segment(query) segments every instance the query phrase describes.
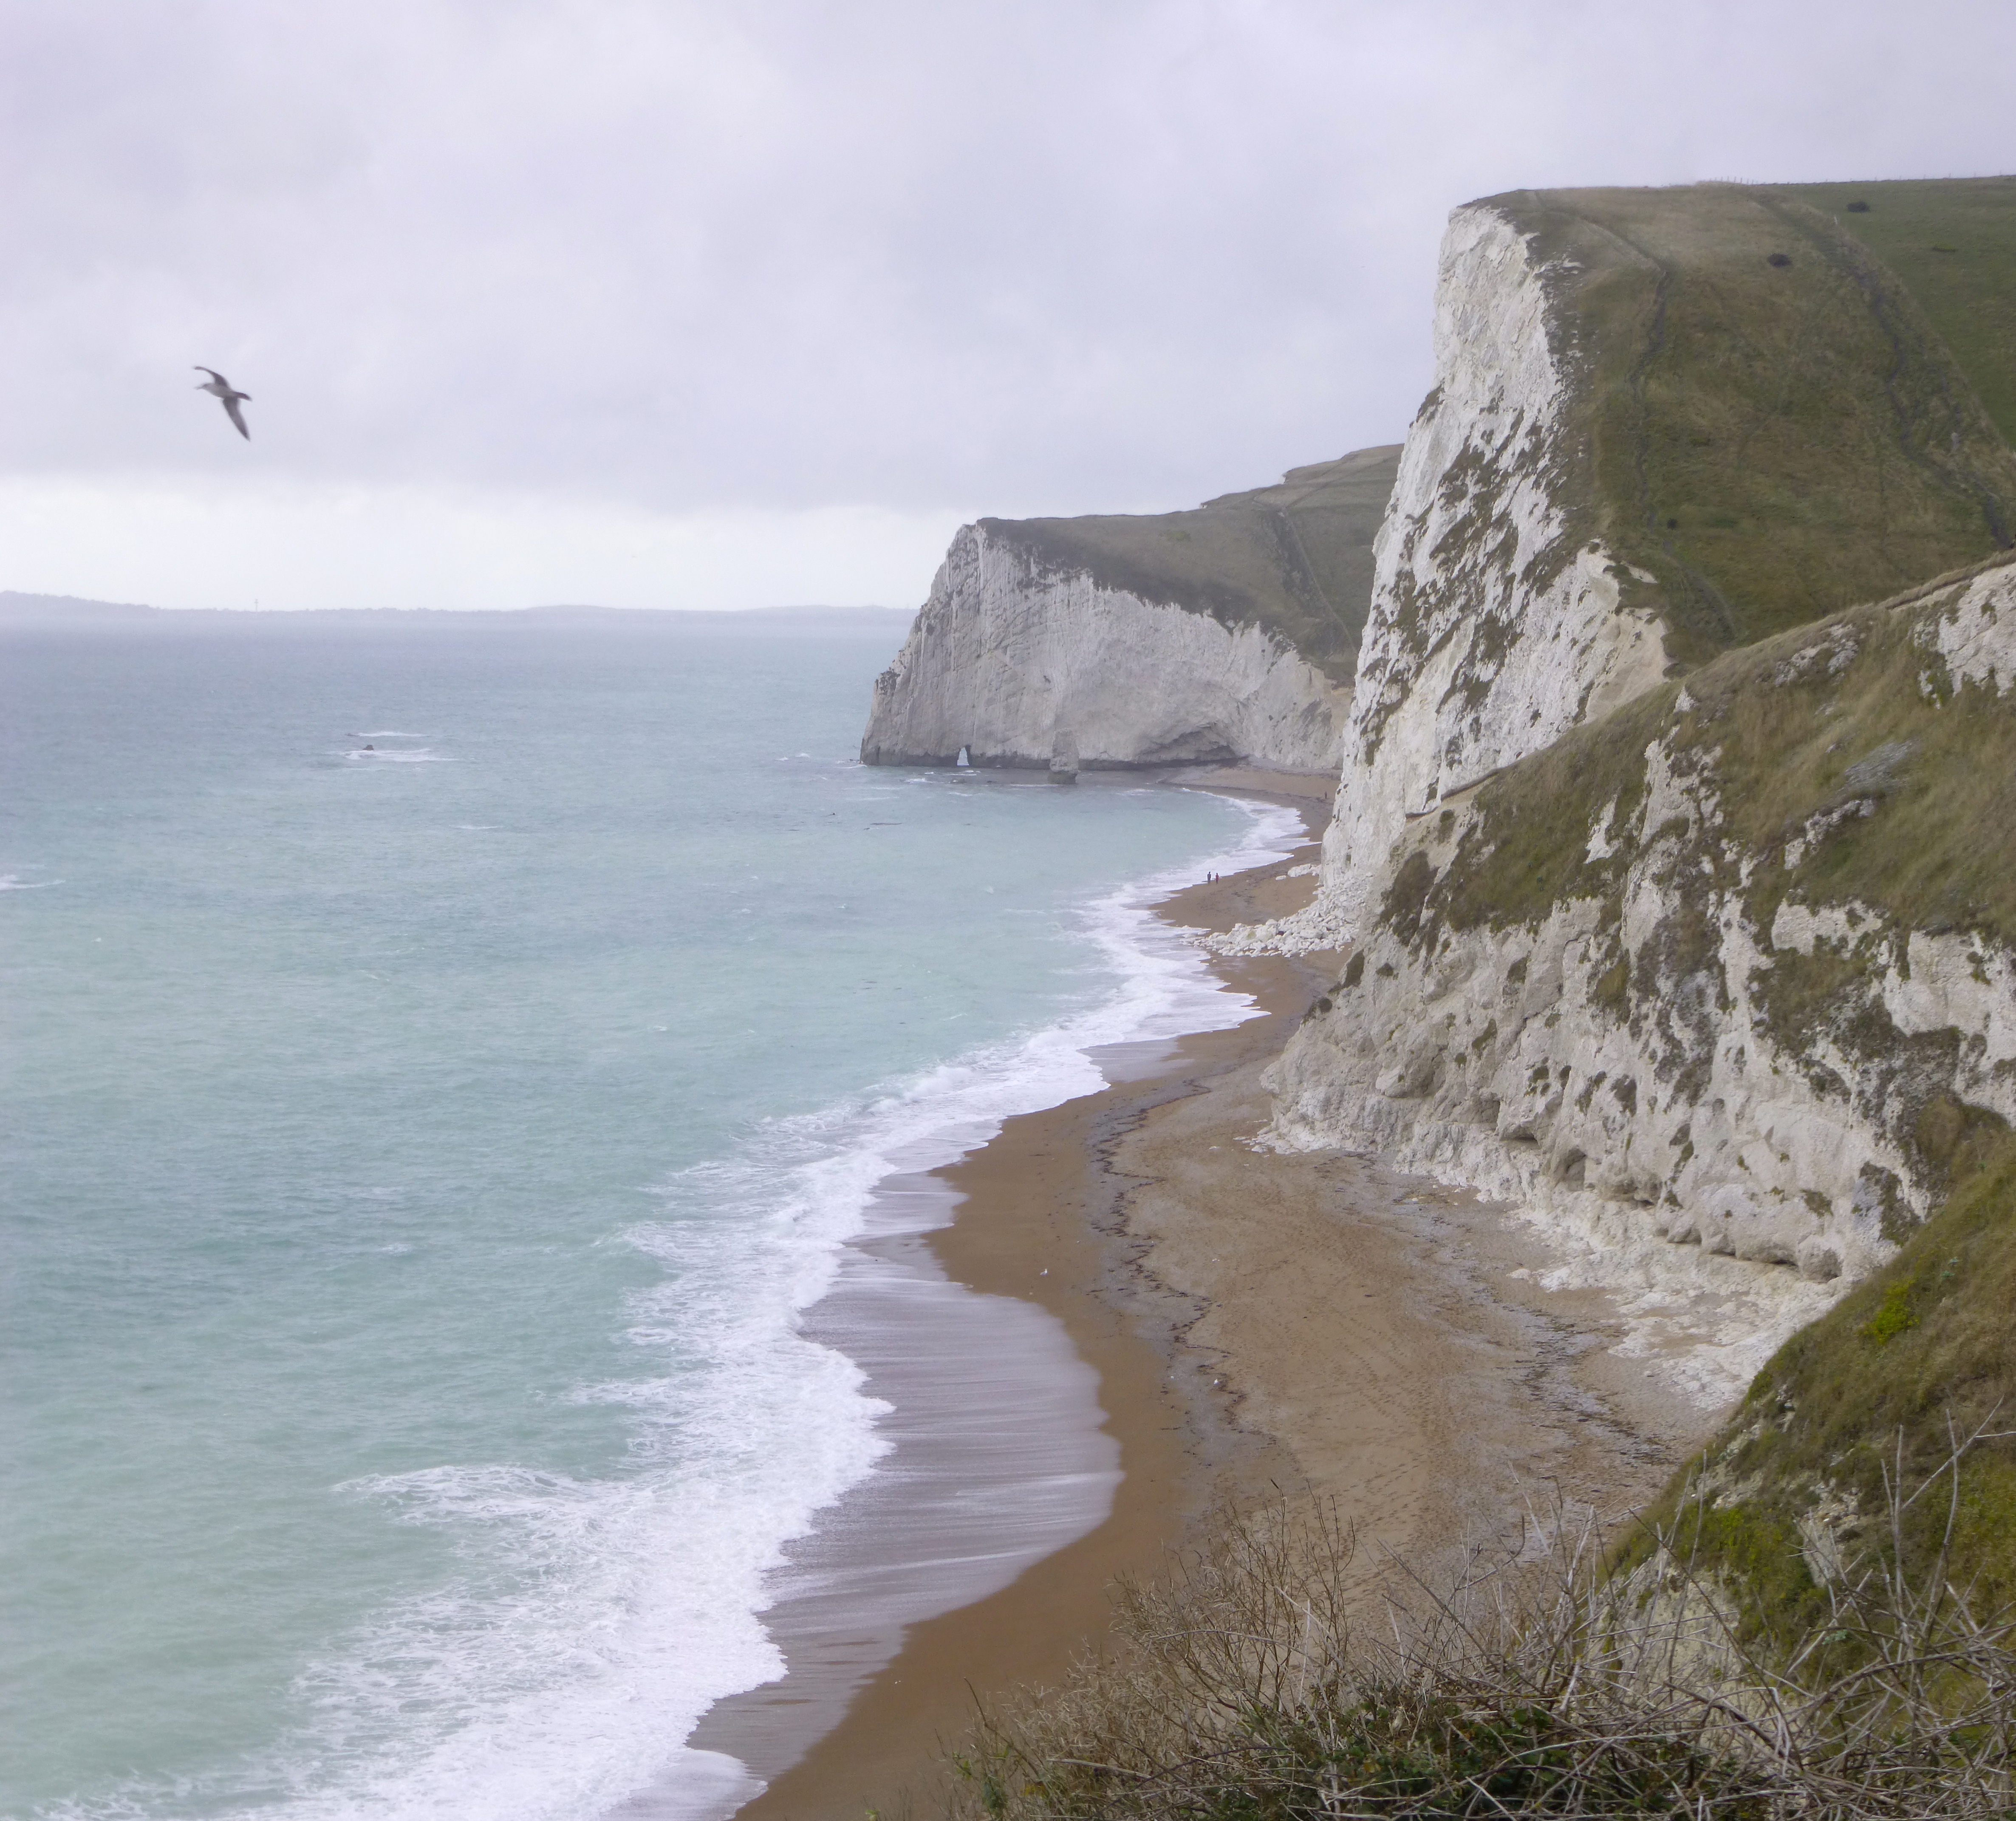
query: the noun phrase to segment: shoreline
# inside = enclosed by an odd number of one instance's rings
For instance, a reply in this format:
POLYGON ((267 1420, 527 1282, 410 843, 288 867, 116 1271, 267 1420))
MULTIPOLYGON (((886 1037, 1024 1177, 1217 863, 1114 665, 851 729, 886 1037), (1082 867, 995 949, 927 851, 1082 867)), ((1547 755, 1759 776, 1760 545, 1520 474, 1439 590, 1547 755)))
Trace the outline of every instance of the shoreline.
MULTIPOLYGON (((1123 1261, 1094 1223, 1111 1224, 1112 1194, 1099 1164, 1107 1123, 1172 1090, 1167 1079, 1183 1045, 1228 1042, 1271 1055, 1319 988, 1313 978, 1280 1008, 1280 1030, 1256 1035, 1265 1017, 1194 1035, 1147 1037, 1085 1049, 1108 1084, 1077 1098, 1006 1120, 994 1138, 944 1162, 885 1177, 873 1193, 866 1237, 849 1243, 851 1261, 930 1275, 964 1299, 970 1344, 985 1348, 1002 1305, 1039 1316, 1042 1326, 1086 1380, 1071 1412, 1034 1434, 1026 1471, 1056 1475, 1055 1453, 1078 1452, 1082 1429, 1106 1451, 1113 1506, 1053 1535, 1016 1578, 985 1575, 979 1592, 931 1603, 869 1542, 882 1522, 898 1527, 920 1583, 965 1561, 970 1571, 1019 1542, 999 1510, 999 1451, 973 1445, 971 1411, 949 1408, 936 1371, 963 1379, 985 1424, 990 1401, 1004 1431, 1028 1433, 1028 1413, 1003 1396, 1047 1393, 1055 1362, 1003 1373, 996 1387, 942 1348, 932 1360, 860 1322, 833 1322, 847 1287, 808 1311, 805 1331, 867 1367, 866 1391, 897 1405, 884 1432, 898 1436, 898 1451, 791 1548, 765 1620, 788 1657, 784 1677, 716 1703, 685 1743, 688 1750, 741 1760, 769 1785, 733 1813, 860 1813, 865 1800, 834 1799, 831 1777, 905 1778, 928 1758, 936 1731, 956 1732, 965 1722, 965 1668, 949 1671, 953 1704, 905 1744, 884 1751, 884 1703, 905 1708, 920 1678, 904 1668, 939 1633, 960 1639, 976 1621, 988 1627, 988 1660, 1012 1663, 1011 1681, 1060 1674, 1076 1636, 1057 1648, 1053 1621, 1059 1609, 1100 1612, 1113 1574, 1161 1565, 1167 1506, 1196 1481, 1191 1445, 1212 1423, 1180 1385, 1164 1394, 1165 1363, 1107 1294, 1123 1261), (977 1467, 989 1531, 947 1536, 936 1522, 947 1473, 977 1467), (1035 1590, 1040 1616, 1031 1623, 1014 1610, 1035 1590), (908 1406, 939 1405, 938 1429, 908 1406), (1114 1389, 1121 1390, 1128 1420, 1112 1420, 1114 1389)), ((1305 860, 1315 851, 1292 823, 1266 840, 1277 856, 1261 873, 1305 860)), ((687 1812, 669 1789, 642 1794, 617 1812, 642 1818, 687 1812)), ((1304 811, 1329 794, 1326 780, 1294 779, 1310 796, 1267 793, 1269 807, 1304 811)), ((1196 970, 1207 996, 1226 989, 1219 972, 1196 970)), ((1147 899, 1138 913, 1166 927, 1162 900, 1147 899)), ((908 1333, 916 1327, 915 1306, 889 1312, 908 1333)), ((1187 772, 1154 781, 1187 787, 1197 776, 1187 772)))
MULTIPOLYGON (((1211 972, 1258 1008, 1242 1024, 1094 1054, 1110 1085, 1064 1104, 1008 1120, 993 1139, 923 1179, 957 1205, 951 1222, 916 1238, 954 1283, 1032 1303, 1053 1315, 1097 1380, 1103 1433, 1117 1444, 1120 1475, 1108 1517, 985 1599, 920 1620, 815 1740, 762 1770, 768 1787, 735 1812, 739 1821, 826 1821, 927 1798, 934 1747, 960 1735, 977 1699, 1062 1677, 1075 1657, 1104 1637, 1113 1580, 1157 1574, 1213 1502, 1309 1490, 1332 1497, 1365 1539, 1367 1589, 1393 1553, 1420 1567, 1465 1542, 1526 1524, 1544 1508, 1615 1521, 1648 1498, 1713 1416, 1676 1398, 1604 1345, 1622 1330, 1607 1297, 1545 1292, 1536 1279, 1553 1259, 1540 1240, 1473 1200, 1334 1153, 1280 1156, 1248 1148, 1269 1107, 1257 1078, 1334 975, 1335 957, 1207 958, 1211 972)), ((1314 782, 1240 771, 1171 780, 1301 809, 1309 838, 1285 859, 1177 891, 1153 909, 1165 922, 1200 932, 1288 913, 1313 889, 1287 874, 1315 860, 1328 804, 1314 782)), ((744 1755, 785 1683, 721 1703, 688 1744, 744 1755)))

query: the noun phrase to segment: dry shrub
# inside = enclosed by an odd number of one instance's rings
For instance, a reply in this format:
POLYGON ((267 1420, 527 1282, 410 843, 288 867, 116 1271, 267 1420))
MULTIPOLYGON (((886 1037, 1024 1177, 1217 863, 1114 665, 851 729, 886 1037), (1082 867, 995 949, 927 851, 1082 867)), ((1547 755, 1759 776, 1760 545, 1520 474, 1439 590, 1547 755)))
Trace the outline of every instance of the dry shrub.
MULTIPOLYGON (((1878 1550, 1858 1577, 1834 1582, 1828 1623, 1768 1659, 1720 1587, 1691 1571, 1674 1537, 1629 1576, 1607 1574, 1587 1527, 1557 1526, 1521 1547, 1480 1552, 1436 1586, 1396 1571, 1368 1621, 1353 1537, 1327 1507, 1282 1506, 1222 1517, 1163 1581, 1118 1589, 1114 1650, 1080 1664, 1065 1685, 980 1712, 963 1746, 947 1756, 949 1817, 1084 1821, 1185 1817, 1205 1821, 1654 1816, 1733 1821, 2016 1816, 2008 1768, 2016 1681, 2009 1625, 1981 1621, 1949 1579, 1947 1556, 1913 1582, 1878 1550)), ((1965 1441, 1944 1467, 1915 1488, 1892 1485, 1892 1531, 1921 1499, 1950 1498, 1965 1441)))

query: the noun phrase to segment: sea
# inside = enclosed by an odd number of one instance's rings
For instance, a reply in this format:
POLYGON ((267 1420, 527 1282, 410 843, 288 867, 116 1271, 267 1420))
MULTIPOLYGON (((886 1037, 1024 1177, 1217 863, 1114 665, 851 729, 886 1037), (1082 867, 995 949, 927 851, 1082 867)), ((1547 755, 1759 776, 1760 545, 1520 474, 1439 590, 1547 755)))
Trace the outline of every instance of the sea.
POLYGON ((1116 1476, 1093 1376, 1041 1308, 947 1283, 921 1247, 890 1243, 948 1217, 947 1201, 887 1192, 990 1137, 1003 1119, 1098 1087, 1103 1056, 1251 1014, 1150 908, 1177 886, 1282 854, 1300 837, 1291 814, 1166 780, 862 767, 855 756, 874 677, 901 642, 899 615, 359 614, 184 615, 0 628, 0 1195, 4 1195, 0 1815, 70 1821, 209 1817, 531 1821, 724 1816, 761 1786, 755 1768, 688 1739, 715 1702, 774 1681, 817 1642, 789 1616, 852 1599, 886 1656, 905 1621, 986 1593, 1104 1516, 1116 1476))

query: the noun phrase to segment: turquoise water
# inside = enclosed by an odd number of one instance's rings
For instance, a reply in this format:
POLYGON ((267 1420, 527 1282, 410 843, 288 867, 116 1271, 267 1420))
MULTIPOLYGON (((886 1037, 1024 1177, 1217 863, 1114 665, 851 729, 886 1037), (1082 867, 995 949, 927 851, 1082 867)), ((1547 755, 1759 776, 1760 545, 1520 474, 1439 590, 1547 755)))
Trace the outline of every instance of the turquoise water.
POLYGON ((759 1612, 779 1546, 874 1467, 884 1416, 848 1357, 799 1332, 887 1157, 932 1131, 966 1130, 1089 1085, 1078 1045, 1182 1019, 1189 963, 1143 946, 1135 881, 1221 866, 1256 829, 1251 812, 1204 794, 863 769, 851 758, 889 632, 648 618, 628 624, 200 617, 156 629, 0 635, 5 1053, 6 1583, 9 1590, 0 1808, 12 1816, 593 1816, 677 1772, 684 1733, 713 1699, 778 1672, 759 1612))

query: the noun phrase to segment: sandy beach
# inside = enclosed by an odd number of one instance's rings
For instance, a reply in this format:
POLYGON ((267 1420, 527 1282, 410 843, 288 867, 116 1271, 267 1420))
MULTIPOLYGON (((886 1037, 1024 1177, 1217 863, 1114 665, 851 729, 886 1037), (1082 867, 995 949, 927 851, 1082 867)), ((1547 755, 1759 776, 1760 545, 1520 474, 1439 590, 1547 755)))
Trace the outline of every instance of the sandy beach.
MULTIPOLYGON (((1622 1327, 1605 1297, 1542 1291, 1540 1241, 1493 1209, 1341 1153, 1280 1156, 1251 1148, 1271 1108, 1258 1077, 1334 974, 1337 956, 1219 960, 1212 965, 1260 1010, 1244 1024, 1104 1060, 1114 1083, 1097 1093, 1007 1122, 994 1141, 934 1175, 958 1201, 955 1219, 924 1241, 952 1278, 980 1290, 1031 1300, 1055 1315, 1093 1369, 1122 1474, 1107 1520, 988 1599, 915 1624, 830 1731, 789 1766, 758 1765, 770 1787, 740 1812, 746 1821, 833 1821, 867 1811, 931 1812, 934 1747, 962 1731, 977 1698, 1057 1677, 1104 1632, 1111 1580, 1157 1573, 1213 1499, 1313 1492, 1332 1497, 1359 1531, 1367 1580, 1395 1556, 1424 1567, 1467 1541, 1511 1535, 1561 1509, 1618 1520, 1651 1495, 1713 1419, 1608 1350, 1622 1327)), ((1177 925, 1206 930, 1283 914, 1307 901, 1326 804, 1311 781, 1237 772, 1204 782, 1303 808, 1312 844, 1283 862, 1182 891, 1160 908, 1177 925)), ((708 1717, 694 1744, 736 1751, 761 1714, 761 1690, 708 1717)))

